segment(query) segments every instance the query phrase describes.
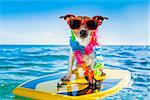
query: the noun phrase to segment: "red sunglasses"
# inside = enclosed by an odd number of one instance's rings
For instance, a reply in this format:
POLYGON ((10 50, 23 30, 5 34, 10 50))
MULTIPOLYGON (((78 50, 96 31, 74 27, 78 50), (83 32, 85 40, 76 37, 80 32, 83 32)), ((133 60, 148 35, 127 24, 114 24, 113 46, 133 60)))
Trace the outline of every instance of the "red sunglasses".
POLYGON ((91 20, 87 20, 73 19, 69 19, 71 20, 67 21, 71 29, 78 29, 84 24, 87 29, 92 30, 96 30, 97 29, 99 25, 101 25, 102 22, 99 20, 89 19, 91 20))

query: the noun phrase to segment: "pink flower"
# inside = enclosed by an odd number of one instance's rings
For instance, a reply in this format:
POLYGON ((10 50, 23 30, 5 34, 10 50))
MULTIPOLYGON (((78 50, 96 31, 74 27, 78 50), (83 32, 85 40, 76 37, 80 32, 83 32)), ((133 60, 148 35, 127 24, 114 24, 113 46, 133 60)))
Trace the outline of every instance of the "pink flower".
POLYGON ((76 58, 77 62, 79 65, 83 63, 83 56, 81 52, 79 51, 81 50, 77 50, 73 52, 75 53, 74 54, 76 58))

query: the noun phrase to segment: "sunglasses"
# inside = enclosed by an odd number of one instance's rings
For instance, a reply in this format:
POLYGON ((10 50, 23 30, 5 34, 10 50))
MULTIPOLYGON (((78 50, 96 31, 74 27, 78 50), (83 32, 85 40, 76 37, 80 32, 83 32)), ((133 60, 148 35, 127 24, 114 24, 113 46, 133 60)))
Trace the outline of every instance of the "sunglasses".
POLYGON ((94 19, 88 20, 84 20, 74 19, 70 19, 68 22, 69 25, 71 29, 78 29, 84 24, 87 29, 92 30, 96 30, 97 29, 100 24, 101 26, 101 21, 97 20, 92 20, 94 19))

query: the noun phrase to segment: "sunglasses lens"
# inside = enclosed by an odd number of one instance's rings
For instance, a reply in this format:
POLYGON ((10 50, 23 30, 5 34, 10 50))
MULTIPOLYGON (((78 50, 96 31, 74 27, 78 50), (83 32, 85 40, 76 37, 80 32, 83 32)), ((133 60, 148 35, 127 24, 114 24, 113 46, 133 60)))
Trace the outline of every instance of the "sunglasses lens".
POLYGON ((71 29, 76 29, 80 28, 81 22, 80 20, 70 20, 70 25, 71 29))
POLYGON ((96 30, 98 26, 98 23, 96 21, 92 20, 88 21, 86 23, 87 28, 89 28, 91 30, 96 30))

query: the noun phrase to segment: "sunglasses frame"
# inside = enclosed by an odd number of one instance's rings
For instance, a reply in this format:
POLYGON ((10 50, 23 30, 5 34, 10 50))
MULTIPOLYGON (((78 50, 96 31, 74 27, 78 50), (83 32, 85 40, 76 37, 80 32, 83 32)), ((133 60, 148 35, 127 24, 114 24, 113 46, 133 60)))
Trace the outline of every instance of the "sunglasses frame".
MULTIPOLYGON (((96 30, 98 27, 99 26, 101 25, 102 21, 100 20, 88 19, 80 20, 82 19, 75 18, 73 19, 69 19, 67 22, 70 27, 70 21, 73 20, 77 20, 81 22, 80 27, 78 28, 74 28, 76 29, 80 29, 80 28, 82 25, 83 23, 87 29, 90 30, 96 30), (91 28, 87 27, 86 22, 88 21, 94 21, 98 23, 98 24, 96 28, 96 29, 89 29, 91 28)), ((72 29, 71 26, 70 28, 72 29)))

